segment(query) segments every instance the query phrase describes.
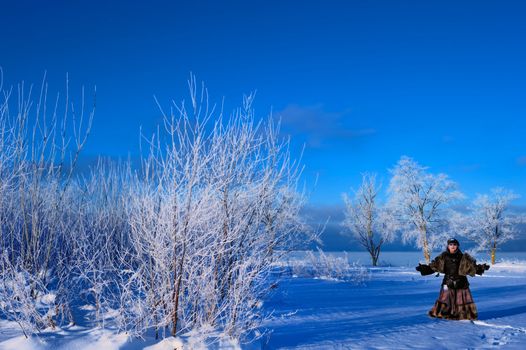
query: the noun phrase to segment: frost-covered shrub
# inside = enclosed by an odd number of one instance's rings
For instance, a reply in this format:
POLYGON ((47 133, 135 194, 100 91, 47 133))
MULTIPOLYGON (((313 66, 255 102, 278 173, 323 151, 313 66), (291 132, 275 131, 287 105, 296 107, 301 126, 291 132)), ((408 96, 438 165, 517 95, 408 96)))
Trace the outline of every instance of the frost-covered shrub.
POLYGON ((300 259, 295 259, 288 262, 292 275, 299 277, 311 278, 330 279, 351 282, 355 284, 361 284, 370 279, 370 273, 367 268, 355 262, 350 263, 347 253, 343 253, 343 256, 337 256, 333 254, 326 254, 319 248, 317 252, 307 251, 304 258, 300 259))
MULTIPOLYGON (((130 225, 128 261, 131 272, 121 295, 124 306, 134 304, 138 294, 142 297, 141 307, 125 310, 126 320, 122 325, 133 325, 133 331, 140 334, 150 327, 160 331, 168 328, 173 335, 205 327, 214 327, 235 338, 258 327, 263 316, 258 305, 269 287, 268 279, 278 249, 288 249, 296 242, 303 239, 308 230, 302 223, 299 213, 304 197, 295 190, 301 170, 290 158, 286 143, 278 140, 279 129, 270 119, 265 123, 255 121, 251 107, 252 97, 245 98, 243 107, 226 120, 218 116, 211 125, 214 109, 207 104, 205 89, 202 96, 196 91, 195 80, 190 81, 190 106, 179 104, 169 115, 165 115, 166 144, 151 143, 151 153, 143 161, 142 171, 133 179, 132 191, 127 201, 128 218, 130 225)), ((161 134, 154 138, 164 140, 161 134)))
POLYGON ((208 104, 205 88, 198 91, 193 77, 190 82, 190 105, 177 104, 164 117, 164 134, 154 136, 148 143, 149 152, 143 152, 140 169, 132 169, 129 163, 117 164, 102 161, 82 176, 74 176, 75 165, 89 133, 93 113, 86 116, 77 110, 77 124, 70 122, 71 104, 67 97, 64 112, 45 107, 47 87, 43 86, 34 111, 31 96, 24 96, 22 86, 18 102, 11 109, 10 91, 5 92, 0 107, 0 249, 4 271, 0 295, 3 316, 18 322, 26 333, 33 333, 45 327, 75 323, 75 308, 93 311, 88 314, 93 323, 103 328, 109 322, 132 335, 140 336, 152 328, 160 335, 180 335, 190 331, 211 328, 237 339, 256 329, 265 316, 261 314, 261 300, 270 288, 269 276, 280 250, 286 250, 311 236, 299 214, 305 198, 296 188, 302 169, 291 157, 287 141, 279 138, 279 126, 270 118, 265 122, 258 122, 251 108, 252 96, 246 97, 242 107, 227 119, 208 104), (48 295, 52 290, 54 297, 41 300, 39 296, 48 295))
POLYGON ((12 265, 5 253, 0 256, 0 270, 2 277, 0 284, 0 314, 7 319, 14 321, 19 324, 26 337, 31 333, 35 333, 49 326, 55 326, 52 319, 55 315, 54 300, 54 296, 49 294, 41 280, 32 275, 31 273, 22 267, 21 260, 17 260, 17 265, 12 265))
POLYGON ((72 116, 75 106, 67 90, 64 98, 48 99, 48 89, 45 79, 34 100, 34 89, 20 84, 15 88, 4 88, 1 68, 0 71, 0 250, 2 269, 2 286, 0 292, 4 316, 18 322, 25 333, 38 331, 46 327, 55 325, 59 316, 69 315, 71 295, 67 295, 68 286, 74 277, 70 272, 73 267, 72 250, 75 244, 75 237, 69 235, 76 231, 75 211, 80 209, 76 199, 83 196, 71 186, 75 181, 73 172, 90 130, 93 112, 85 114, 83 108, 76 109, 76 117, 72 116), (56 297, 41 298, 47 294, 47 290, 56 290, 56 297))

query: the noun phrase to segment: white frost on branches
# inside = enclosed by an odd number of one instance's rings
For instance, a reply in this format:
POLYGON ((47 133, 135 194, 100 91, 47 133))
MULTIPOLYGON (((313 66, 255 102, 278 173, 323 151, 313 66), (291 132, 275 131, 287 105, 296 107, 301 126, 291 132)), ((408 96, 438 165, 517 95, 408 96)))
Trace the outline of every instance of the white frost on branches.
POLYGON ((159 132, 147 141, 148 148, 142 155, 140 169, 132 169, 130 163, 99 162, 87 175, 74 176, 75 165, 91 128, 93 112, 74 111, 67 92, 62 111, 58 97, 50 108, 47 101, 47 86, 44 80, 36 106, 24 85, 18 87, 18 100, 13 104, 12 89, 4 91, 0 107, 0 269, 2 280, 0 287, 0 313, 19 324, 28 335, 50 326, 76 323, 73 310, 82 304, 92 311, 90 320, 102 328, 110 318, 116 326, 132 335, 140 336, 151 329, 159 333, 177 335, 190 331, 215 329, 237 339, 255 330, 265 316, 260 311, 261 299, 269 289, 275 260, 299 243, 314 237, 299 214, 306 198, 297 188, 303 167, 290 154, 288 141, 279 138, 279 127, 270 116, 268 121, 257 121, 251 106, 253 95, 245 97, 242 107, 226 118, 209 103, 206 88, 199 88, 191 77, 189 103, 174 104, 164 116, 163 132, 159 132), (40 302, 50 289, 54 294, 47 304, 40 302))
POLYGON ((172 335, 203 327, 216 327, 235 337, 255 329, 262 319, 257 306, 262 295, 268 290, 266 277, 270 274, 278 250, 287 250, 309 231, 301 221, 299 211, 303 204, 303 195, 296 190, 301 168, 290 157, 287 143, 278 139, 279 128, 269 119, 268 123, 255 122, 250 104, 252 97, 246 98, 244 106, 226 120, 216 115, 213 107, 209 105, 205 88, 199 94, 193 78, 190 82, 190 108, 184 103, 174 105, 172 111, 164 116, 167 144, 160 141, 163 135, 157 135, 149 143, 151 151, 149 156, 143 160, 143 171, 137 178, 129 202, 131 272, 126 290, 133 287, 134 293, 127 292, 122 311, 123 328, 131 327, 140 335, 149 327, 160 331, 169 327, 172 335), (137 294, 143 295, 140 308, 127 311, 127 305, 137 303, 137 294))

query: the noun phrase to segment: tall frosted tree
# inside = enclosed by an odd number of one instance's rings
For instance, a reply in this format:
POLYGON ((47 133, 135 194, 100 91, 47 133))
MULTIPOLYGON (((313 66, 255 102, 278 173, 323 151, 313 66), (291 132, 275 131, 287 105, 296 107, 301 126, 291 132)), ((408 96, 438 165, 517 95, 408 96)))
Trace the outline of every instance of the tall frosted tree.
POLYGON ((343 224, 355 237, 358 241, 370 254, 373 266, 377 266, 377 264, 383 243, 388 242, 393 240, 395 223, 387 208, 379 206, 377 195, 382 187, 376 183, 376 174, 369 174, 367 173, 362 175, 362 183, 359 188, 355 191, 352 199, 348 194, 343 194, 343 199, 345 203, 345 219, 343 224))
POLYGON ((491 194, 478 195, 476 199, 473 201, 472 212, 469 222, 469 235, 478 245, 479 249, 489 250, 491 257, 491 264, 495 263, 496 250, 499 245, 513 238, 517 231, 517 224, 523 220, 523 217, 516 215, 512 215, 509 211, 510 202, 520 197, 512 191, 499 187, 491 190, 491 194))
POLYGON ((391 171, 392 175, 388 190, 389 197, 388 204, 402 228, 402 239, 405 243, 410 242, 414 243, 417 247, 422 249, 426 262, 430 263, 430 254, 433 248, 442 243, 447 234, 448 222, 448 213, 450 209, 450 204, 464 197, 458 190, 456 183, 449 179, 448 175, 442 173, 432 174, 427 171, 427 167, 422 166, 409 157, 403 156, 391 171))

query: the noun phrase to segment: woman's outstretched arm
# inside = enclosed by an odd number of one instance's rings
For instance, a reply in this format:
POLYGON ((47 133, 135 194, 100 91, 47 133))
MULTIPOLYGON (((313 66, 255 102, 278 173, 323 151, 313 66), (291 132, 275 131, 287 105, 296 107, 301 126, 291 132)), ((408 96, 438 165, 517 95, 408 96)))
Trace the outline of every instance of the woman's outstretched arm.
POLYGON ((419 262, 419 264, 415 269, 420 272, 422 276, 433 274, 435 272, 430 266, 425 264, 420 264, 419 262))
POLYGON ((490 266, 486 264, 477 264, 476 267, 476 274, 481 275, 486 271, 489 270, 490 266))

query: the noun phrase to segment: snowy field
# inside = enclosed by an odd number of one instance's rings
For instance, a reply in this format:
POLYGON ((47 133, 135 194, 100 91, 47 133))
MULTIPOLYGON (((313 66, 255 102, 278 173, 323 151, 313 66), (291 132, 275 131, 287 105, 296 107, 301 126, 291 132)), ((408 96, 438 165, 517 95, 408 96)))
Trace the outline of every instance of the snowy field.
MULTIPOLYGON (((273 331, 266 339, 262 339, 261 348, 266 349, 479 349, 493 348, 524 349, 526 345, 526 261, 523 253, 501 254, 508 262, 495 264, 484 276, 470 278, 471 288, 479 313, 479 321, 474 324, 468 321, 447 321, 428 318, 427 313, 438 295, 441 277, 429 276, 423 277, 411 266, 420 259, 420 253, 383 253, 384 263, 399 266, 370 268, 371 279, 361 286, 350 283, 318 279, 291 278, 283 282, 278 291, 266 306, 276 310, 276 319, 266 324, 273 331)), ((354 253, 349 258, 360 256, 365 260, 366 254, 354 253)), ((478 258, 484 262, 484 255, 478 258)))
MULTIPOLYGON (((491 268, 486 275, 470 278, 471 288, 479 313, 479 322, 433 320, 426 315, 438 295, 441 278, 433 276, 422 277, 412 266, 421 259, 419 253, 393 253, 387 252, 382 254, 383 267, 367 268, 370 279, 358 285, 354 282, 320 278, 288 277, 283 280, 264 304, 265 311, 273 312, 274 317, 263 325, 268 330, 264 337, 250 344, 237 345, 224 341, 212 348, 259 349, 495 349, 523 349, 526 344, 526 253, 501 253, 501 261, 491 268)), ((169 349, 193 349, 206 348, 202 340, 192 336, 181 339, 168 338, 158 343, 150 336, 143 340, 130 340, 123 334, 114 334, 111 329, 101 330, 81 325, 64 329, 58 332, 45 332, 38 338, 25 339, 15 324, 0 321, 0 349, 169 349)), ((353 253, 348 256, 352 261, 359 260, 365 264, 367 256, 360 253, 353 253)), ((487 259, 483 256, 478 256, 479 263, 487 259)))

